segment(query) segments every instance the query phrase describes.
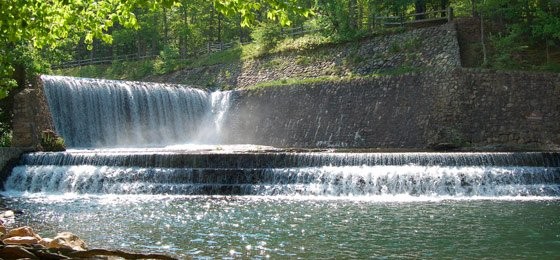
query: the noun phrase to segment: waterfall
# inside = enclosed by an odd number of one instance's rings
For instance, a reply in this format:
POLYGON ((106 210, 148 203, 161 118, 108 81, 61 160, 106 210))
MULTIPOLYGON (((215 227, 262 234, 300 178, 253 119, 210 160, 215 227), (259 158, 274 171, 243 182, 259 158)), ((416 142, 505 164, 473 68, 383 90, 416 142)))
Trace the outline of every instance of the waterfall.
POLYGON ((560 167, 560 153, 543 153, 539 152, 511 153, 334 153, 326 152, 304 153, 274 152, 217 153, 183 153, 170 150, 146 150, 128 151, 122 152, 109 150, 101 151, 78 150, 69 152, 43 153, 34 153, 23 155, 21 163, 27 165, 46 165, 75 166, 82 165, 105 166, 140 167, 183 168, 218 168, 222 169, 239 168, 296 168, 334 166, 386 166, 390 165, 447 166, 465 167, 472 166, 509 166, 560 167))
POLYGON ((229 99, 231 92, 210 93, 203 90, 177 85, 154 83, 77 78, 54 76, 42 76, 46 95, 53 118, 56 131, 62 136, 69 147, 89 148, 94 147, 132 147, 163 146, 175 144, 194 143, 212 143, 219 142, 220 138, 221 121, 229 105, 229 99))
POLYGON ((271 149, 256 151, 229 152, 219 149, 188 150, 182 144, 220 144, 227 128, 223 124, 228 113, 232 92, 210 92, 178 85, 49 76, 43 76, 45 91, 58 133, 63 136, 70 147, 104 149, 72 150, 65 152, 25 154, 5 183, 6 190, 22 192, 112 194, 189 194, 345 196, 381 196, 385 195, 483 197, 518 196, 560 196, 560 153, 549 152, 501 153, 351 153, 327 152, 291 152, 287 150, 271 149))
POLYGON ((22 164, 14 169, 5 186, 7 190, 18 191, 55 193, 132 194, 181 194, 280 195, 345 196, 382 196, 386 195, 483 197, 518 196, 560 196, 560 153, 434 153, 290 153, 286 152, 233 154, 187 154, 167 152, 112 153, 95 151, 77 152, 35 153, 24 156, 22 164))

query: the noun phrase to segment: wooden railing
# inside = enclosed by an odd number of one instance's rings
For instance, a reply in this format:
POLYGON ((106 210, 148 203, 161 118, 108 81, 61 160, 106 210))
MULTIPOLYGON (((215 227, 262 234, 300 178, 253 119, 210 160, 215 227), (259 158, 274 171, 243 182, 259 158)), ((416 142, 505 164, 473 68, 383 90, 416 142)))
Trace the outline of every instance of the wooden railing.
POLYGON ((395 27, 399 26, 402 27, 410 25, 425 23, 439 21, 444 22, 448 22, 452 21, 453 17, 453 12, 451 8, 448 8, 444 10, 439 10, 421 13, 407 14, 402 14, 398 16, 379 16, 375 17, 375 24, 385 27, 395 27))
POLYGON ((224 43, 222 42, 214 43, 208 42, 207 45, 207 53, 211 53, 221 51, 226 50, 234 46, 236 44, 233 42, 224 43))
POLYGON ((149 55, 127 54, 122 54, 124 55, 111 56, 99 57, 69 61, 58 64, 53 64, 52 67, 53 69, 57 69, 88 65, 105 64, 109 64, 116 61, 125 61, 138 60, 151 59, 156 57, 159 55, 149 55))

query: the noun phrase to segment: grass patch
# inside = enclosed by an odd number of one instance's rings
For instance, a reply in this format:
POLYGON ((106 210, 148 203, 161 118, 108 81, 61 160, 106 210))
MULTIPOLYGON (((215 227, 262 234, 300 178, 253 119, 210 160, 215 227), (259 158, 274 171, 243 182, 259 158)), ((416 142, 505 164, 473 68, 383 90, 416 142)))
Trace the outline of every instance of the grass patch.
POLYGON ((422 68, 412 67, 402 67, 388 70, 381 70, 371 74, 363 75, 352 75, 340 77, 341 76, 324 76, 309 78, 300 78, 296 77, 292 78, 286 78, 278 80, 274 80, 258 83, 257 84, 245 87, 244 89, 251 90, 260 90, 273 87, 289 86, 294 85, 307 85, 319 83, 340 82, 357 80, 362 79, 370 79, 382 77, 387 76, 397 76, 404 75, 410 73, 416 73, 421 72, 426 70, 422 68))
POLYGON ((263 64, 262 67, 266 69, 270 69, 274 70, 275 69, 280 70, 285 68, 289 66, 289 64, 287 64, 287 61, 281 58, 272 58, 263 64))
POLYGON ((307 85, 317 83, 340 81, 342 77, 326 76, 321 77, 307 78, 286 78, 279 80, 275 80, 258 83, 247 87, 244 89, 253 90, 259 90, 267 88, 274 87, 294 85, 307 85))
POLYGON ((207 54, 192 60, 192 63, 185 64, 184 68, 185 67, 195 67, 210 66, 218 64, 227 64, 237 62, 241 60, 243 55, 243 50, 245 46, 236 46, 229 49, 213 53, 207 54))
POLYGON ((301 55, 296 57, 296 64, 302 66, 308 66, 314 62, 314 57, 310 56, 301 56, 301 55))
POLYGON ((296 38, 288 38, 284 39, 277 44, 275 48, 270 51, 272 53, 276 53, 292 51, 300 51, 311 50, 325 45, 334 43, 333 38, 315 34, 306 35, 296 38))

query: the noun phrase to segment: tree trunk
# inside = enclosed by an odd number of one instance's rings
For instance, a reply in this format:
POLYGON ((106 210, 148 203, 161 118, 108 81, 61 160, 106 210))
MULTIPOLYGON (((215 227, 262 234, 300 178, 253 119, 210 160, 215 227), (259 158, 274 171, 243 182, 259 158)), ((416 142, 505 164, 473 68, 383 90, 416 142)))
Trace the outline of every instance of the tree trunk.
POLYGON ((545 40, 546 48, 546 65, 549 65, 550 63, 550 52, 549 48, 550 48, 549 40, 545 40))
POLYGON ((426 11, 426 4, 424 0, 416 0, 415 3, 415 13, 418 14, 422 13, 422 15, 419 15, 415 16, 415 20, 421 20, 425 19, 425 15, 423 13, 427 12, 426 11))
POLYGON ((222 16, 219 12, 218 16, 217 33, 217 40, 219 44, 220 42, 220 48, 221 50, 222 38, 222 16))
POLYGON ((167 14, 167 10, 164 6, 163 11, 163 19, 164 39, 164 43, 167 44, 168 42, 168 31, 167 14))
POLYGON ((362 29, 363 27, 363 20, 364 12, 362 6, 358 6, 357 9, 357 20, 356 25, 357 23, 357 29, 362 29))
POLYGON ((241 43, 244 41, 244 37, 243 28, 241 25, 242 18, 240 14, 239 17, 238 15, 239 21, 237 22, 239 37, 240 44, 241 43))
POLYGON ((20 90, 25 88, 26 86, 26 81, 27 75, 26 70, 24 65, 18 62, 14 66, 13 78, 16 82, 17 84, 17 88, 20 89, 20 90))
POLYGON ((188 50, 187 47, 187 42, 188 38, 187 35, 189 28, 188 20, 187 9, 186 3, 183 3, 182 12, 183 29, 181 33, 181 37, 179 37, 179 42, 180 40, 179 47, 180 55, 182 59, 186 59, 188 50))
MULTIPOLYGON (((210 17, 209 27, 208 39, 207 37, 208 44, 212 43, 215 39, 214 38, 214 23, 215 9, 213 5, 212 6, 210 10, 210 17)), ((208 52, 210 51, 209 49, 208 52)), ((208 46, 210 46, 209 44, 208 46)))
POLYGON ((356 9, 357 4, 356 0, 349 0, 348 3, 348 24, 349 28, 354 30, 357 28, 356 9))
POLYGON ((368 28, 370 31, 374 29, 376 25, 375 23, 376 19, 376 10, 375 5, 371 2, 369 2, 368 7, 368 28))
MULTIPOLYGON (((448 10, 447 8, 449 4, 449 1, 447 0, 441 0, 440 3, 440 10, 448 10)), ((441 12, 441 17, 445 17, 447 15, 451 15, 449 14, 444 13, 446 12, 441 12)))
POLYGON ((483 66, 486 66, 488 62, 487 61, 487 52, 485 42, 485 38, 484 33, 485 35, 484 29, 483 16, 484 15, 480 14, 480 33, 481 43, 483 55, 483 66))

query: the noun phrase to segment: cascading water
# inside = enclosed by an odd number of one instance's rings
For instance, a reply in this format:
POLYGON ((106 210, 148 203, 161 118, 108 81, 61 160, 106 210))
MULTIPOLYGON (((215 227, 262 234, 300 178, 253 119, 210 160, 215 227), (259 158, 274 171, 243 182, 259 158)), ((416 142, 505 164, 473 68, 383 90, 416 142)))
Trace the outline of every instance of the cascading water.
POLYGON ((232 92, 210 92, 175 85, 44 76, 45 89, 58 132, 73 149, 66 152, 25 154, 5 182, 3 201, 27 213, 16 218, 27 225, 37 226, 52 234, 64 229, 77 234, 93 246, 171 254, 180 258, 373 258, 538 258, 553 258, 560 255, 558 240, 560 200, 560 154, 551 152, 507 153, 380 153, 296 152, 267 147, 221 145, 232 92), (252 196, 193 196, 189 195, 256 195, 252 196))
POLYGON ((228 108, 230 92, 211 93, 198 89, 166 84, 77 78, 54 76, 42 76, 46 95, 53 118, 56 130, 63 137, 69 147, 91 148, 96 147, 134 147, 161 146, 188 143, 213 143, 219 141, 219 129, 221 129, 221 120, 228 108))
POLYGON ((303 153, 275 151, 271 152, 230 152, 222 149, 185 151, 188 143, 220 144, 223 130, 228 128, 223 123, 230 105, 232 92, 209 92, 177 85, 50 76, 43 76, 45 91, 54 119, 57 132, 62 135, 70 147, 90 148, 105 148, 93 150, 78 150, 56 153, 37 153, 25 155, 20 166, 16 167, 4 186, 9 190, 52 193, 119 194, 189 194, 287 195, 340 196, 383 196, 388 195, 482 197, 519 196, 560 196, 560 156, 556 153, 339 153, 325 152, 303 153), (105 149, 108 147, 137 147, 134 149, 105 149), (139 149, 139 147, 168 147, 166 148, 139 149))
POLYGON ((346 196, 384 196, 388 195, 482 197, 519 196, 560 196, 560 155, 553 153, 371 153, 359 154, 337 153, 280 153, 214 154, 210 153, 196 154, 182 154, 159 152, 152 152, 100 154, 96 152, 68 152, 64 153, 41 153, 26 155, 23 160, 24 165, 16 167, 5 186, 12 190, 33 192, 62 193, 68 192, 94 194, 166 194, 281 195, 346 196))

